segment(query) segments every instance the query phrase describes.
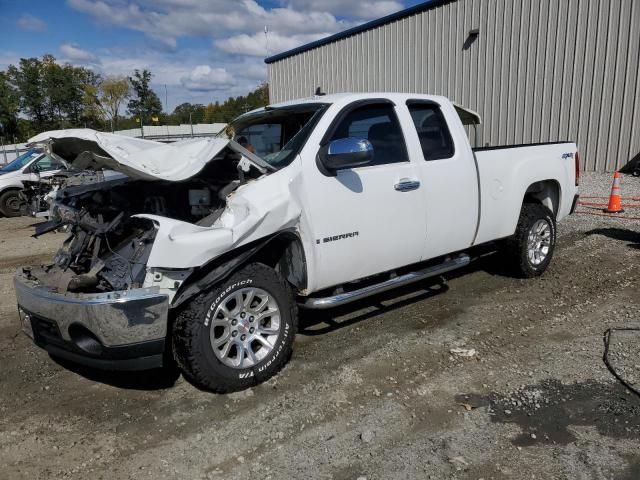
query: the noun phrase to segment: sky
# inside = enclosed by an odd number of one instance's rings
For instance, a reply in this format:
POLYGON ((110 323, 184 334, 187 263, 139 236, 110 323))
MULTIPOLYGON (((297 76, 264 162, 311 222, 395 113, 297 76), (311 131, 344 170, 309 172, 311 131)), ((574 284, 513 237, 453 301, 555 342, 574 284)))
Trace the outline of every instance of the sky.
POLYGON ((38 57, 50 53, 60 61, 90 68, 104 75, 129 76, 136 69, 149 69, 154 75, 152 85, 168 111, 185 102, 205 104, 248 93, 268 77, 265 58, 422 2, 421 0, 97 0, 0 0, 0 71, 24 57, 38 57))

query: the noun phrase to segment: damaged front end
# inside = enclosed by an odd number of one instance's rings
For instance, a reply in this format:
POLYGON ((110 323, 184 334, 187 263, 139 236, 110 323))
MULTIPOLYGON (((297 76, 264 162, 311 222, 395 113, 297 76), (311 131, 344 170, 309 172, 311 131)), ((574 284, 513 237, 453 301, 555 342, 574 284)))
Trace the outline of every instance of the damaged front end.
MULTIPOLYGON (((134 196, 117 194, 117 186, 126 184, 126 179, 102 183, 94 188, 70 187, 64 191, 65 198, 54 203, 51 208, 49 221, 36 226, 35 237, 55 230, 64 229, 69 235, 55 256, 53 264, 43 268, 39 273, 39 279, 43 284, 60 292, 94 293, 126 290, 142 287, 145 277, 145 267, 155 234, 155 227, 148 221, 131 217, 130 208, 137 203, 134 196)), ((162 208, 157 199, 150 197, 146 199, 147 206, 154 210, 162 208)), ((140 193, 134 189, 135 197, 140 193)))
MULTIPOLYGON (((81 175, 69 178, 54 195, 49 212, 49 220, 36 226, 35 237, 56 231, 68 235, 50 265, 22 267, 16 274, 15 285, 23 328, 34 340, 36 344, 53 354, 98 367, 112 369, 144 369, 161 366, 167 332, 167 319, 171 300, 194 268, 164 268, 147 266, 159 228, 157 219, 209 231, 225 210, 227 196, 240 185, 237 154, 227 151, 221 153, 223 161, 209 163, 194 177, 178 182, 132 178, 117 172, 93 172, 91 181, 81 175)), ((248 169, 244 174, 244 180, 261 176, 261 171, 248 169)))
POLYGON ((242 116, 217 137, 166 144, 83 129, 45 132, 30 141, 61 157, 83 174, 71 176, 50 195, 48 220, 36 227, 35 237, 54 231, 68 235, 51 264, 20 268, 15 277, 16 293, 24 331, 50 353, 102 368, 117 369, 149 368, 162 365, 168 330, 169 310, 195 296, 211 271, 218 273, 218 259, 234 250, 265 239, 281 231, 297 227, 301 214, 300 203, 294 200, 301 190, 299 169, 283 171, 296 157, 327 105, 311 104, 295 108, 267 109, 242 116))

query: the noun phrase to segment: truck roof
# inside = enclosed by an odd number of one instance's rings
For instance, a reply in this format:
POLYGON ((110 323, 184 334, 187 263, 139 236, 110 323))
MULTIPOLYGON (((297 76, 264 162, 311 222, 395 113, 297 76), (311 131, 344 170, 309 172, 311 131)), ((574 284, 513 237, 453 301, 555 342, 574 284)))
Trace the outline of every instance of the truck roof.
MULTIPOLYGON (((481 116, 476 112, 453 102, 444 96, 412 93, 379 92, 363 93, 347 92, 324 95, 316 95, 309 97, 287 101, 270 105, 265 108, 284 108, 296 105, 307 104, 335 104, 340 106, 344 106, 355 101, 361 100, 382 98, 390 100, 397 104, 404 103, 408 100, 420 100, 431 101, 436 103, 451 102, 454 106, 464 125, 481 124, 481 116)), ((265 109, 261 108, 248 113, 256 113, 265 109)))
POLYGON ((346 92, 344 93, 339 93, 323 95, 316 95, 304 98, 292 100, 271 105, 272 108, 277 108, 308 103, 324 103, 329 104, 350 103, 354 101, 375 98, 385 98, 394 101, 405 101, 410 98, 415 99, 437 101, 447 100, 445 97, 433 95, 403 93, 381 92, 372 92, 368 93, 358 92, 346 92))

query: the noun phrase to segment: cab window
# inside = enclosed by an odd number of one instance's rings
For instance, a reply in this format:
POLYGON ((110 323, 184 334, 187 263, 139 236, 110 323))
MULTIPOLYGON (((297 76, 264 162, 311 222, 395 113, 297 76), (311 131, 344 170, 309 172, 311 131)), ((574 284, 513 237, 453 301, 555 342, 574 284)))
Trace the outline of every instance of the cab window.
POLYGON ((331 141, 350 137, 369 140, 373 147, 374 153, 374 159, 369 165, 378 165, 403 162, 408 162, 408 155, 400 124, 395 113, 393 105, 385 103, 381 104, 366 105, 356 108, 348 113, 340 122, 330 138, 331 141))
POLYGON ((418 134, 424 158, 427 161, 451 158, 455 152, 454 144, 445 119, 438 105, 423 103, 409 103, 408 106, 413 122, 418 134))

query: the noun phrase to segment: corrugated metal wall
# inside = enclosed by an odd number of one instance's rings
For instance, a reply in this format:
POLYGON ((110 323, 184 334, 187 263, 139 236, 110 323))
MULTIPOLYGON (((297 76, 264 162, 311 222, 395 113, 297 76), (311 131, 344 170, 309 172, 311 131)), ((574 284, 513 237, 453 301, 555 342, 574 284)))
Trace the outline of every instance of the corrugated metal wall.
POLYGON ((398 91, 440 94, 480 112, 485 123, 474 141, 478 146, 565 140, 578 140, 584 170, 613 171, 640 154, 640 0, 458 0, 278 61, 269 65, 271 102, 311 96, 318 85, 328 93, 351 91, 398 91), (480 34, 474 42, 470 41, 468 32, 479 27, 480 34))

